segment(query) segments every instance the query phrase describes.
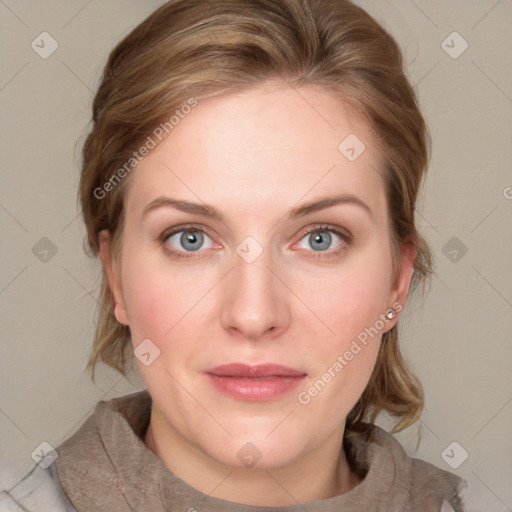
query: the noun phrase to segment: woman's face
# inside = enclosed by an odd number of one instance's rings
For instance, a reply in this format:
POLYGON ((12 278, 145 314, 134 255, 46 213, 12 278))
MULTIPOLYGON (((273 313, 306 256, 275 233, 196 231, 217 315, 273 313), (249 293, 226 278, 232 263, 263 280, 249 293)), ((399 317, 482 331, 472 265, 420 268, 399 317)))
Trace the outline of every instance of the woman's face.
MULTIPOLYGON (((295 89, 281 82, 268 82, 245 92, 201 101, 173 130, 167 139, 135 167, 125 201, 126 216, 119 268, 113 265, 110 276, 118 320, 130 327, 140 371, 153 400, 154 408, 176 439, 232 467, 256 463, 261 467, 277 467, 292 462, 335 439, 341 442, 346 416, 360 397, 372 373, 383 333, 397 322, 384 316, 390 310, 399 311, 406 296, 412 266, 406 262, 398 279, 392 280, 392 265, 384 184, 377 170, 381 161, 368 126, 351 116, 345 104, 320 87, 309 85, 295 89)), ((108 266, 108 241, 102 240, 104 263, 108 266)))

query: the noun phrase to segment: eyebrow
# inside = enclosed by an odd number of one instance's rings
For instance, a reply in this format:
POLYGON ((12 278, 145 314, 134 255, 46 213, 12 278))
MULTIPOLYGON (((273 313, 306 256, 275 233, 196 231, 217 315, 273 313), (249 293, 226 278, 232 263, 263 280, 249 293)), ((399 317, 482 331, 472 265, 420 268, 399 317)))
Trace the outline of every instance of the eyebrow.
MULTIPOLYGON (((285 216, 289 219, 296 219, 339 204, 352 204, 360 207, 372 217, 374 216, 369 206, 357 196, 348 193, 344 193, 333 196, 320 198, 291 209, 285 216)), ((165 196, 161 196, 150 202, 145 208, 143 212, 143 216, 154 210, 164 207, 170 207, 185 212, 217 220, 223 222, 224 216, 212 206, 207 204, 203 204, 180 200, 165 196)))

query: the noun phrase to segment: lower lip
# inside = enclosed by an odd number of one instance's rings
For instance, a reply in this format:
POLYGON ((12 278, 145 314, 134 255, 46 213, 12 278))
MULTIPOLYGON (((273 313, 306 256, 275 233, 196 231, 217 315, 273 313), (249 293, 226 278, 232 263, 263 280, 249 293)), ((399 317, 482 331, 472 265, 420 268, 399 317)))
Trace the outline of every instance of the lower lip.
POLYGON ((278 398, 290 392, 302 383, 306 375, 298 376, 284 376, 282 377, 274 376, 266 378, 244 378, 228 376, 220 376, 211 374, 207 374, 214 387, 226 394, 239 400, 256 401, 266 401, 278 398))

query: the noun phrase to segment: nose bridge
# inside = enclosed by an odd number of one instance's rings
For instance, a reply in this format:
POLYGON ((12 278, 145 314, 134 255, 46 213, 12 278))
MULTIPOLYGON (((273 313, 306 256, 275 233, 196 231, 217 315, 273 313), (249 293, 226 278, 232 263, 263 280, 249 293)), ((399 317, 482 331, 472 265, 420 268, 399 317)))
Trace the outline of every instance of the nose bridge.
POLYGON ((221 320, 225 329, 237 332, 244 337, 256 340, 264 335, 268 331, 277 332, 285 327, 289 318, 285 292, 282 285, 271 270, 272 266, 272 260, 270 252, 255 244, 253 240, 246 240, 237 246, 237 252, 234 256, 234 269, 230 272, 228 285, 223 292, 227 294, 222 299, 222 305, 221 320))

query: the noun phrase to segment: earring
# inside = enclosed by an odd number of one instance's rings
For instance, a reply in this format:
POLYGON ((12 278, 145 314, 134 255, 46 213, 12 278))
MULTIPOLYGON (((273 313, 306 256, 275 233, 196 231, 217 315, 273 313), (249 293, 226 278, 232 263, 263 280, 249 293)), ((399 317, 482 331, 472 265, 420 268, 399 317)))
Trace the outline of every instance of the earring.
POLYGON ((392 310, 388 310, 387 314, 386 312, 386 317, 390 320, 394 318, 395 316, 395 311, 391 309, 392 310))

